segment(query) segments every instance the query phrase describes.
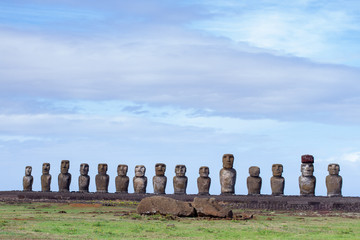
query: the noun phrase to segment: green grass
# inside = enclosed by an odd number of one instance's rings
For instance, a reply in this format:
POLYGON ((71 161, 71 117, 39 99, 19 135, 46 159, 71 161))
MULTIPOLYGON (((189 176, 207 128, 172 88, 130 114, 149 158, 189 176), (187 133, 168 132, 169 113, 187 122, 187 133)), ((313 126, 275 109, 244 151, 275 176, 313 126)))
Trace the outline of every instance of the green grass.
POLYGON ((333 212, 324 214, 311 212, 278 212, 247 210, 235 210, 235 214, 254 214, 254 218, 249 220, 215 220, 191 218, 174 218, 170 216, 143 216, 136 214, 136 202, 105 201, 101 203, 78 204, 74 203, 70 204, 54 203, 18 203, 14 204, 0 203, 0 239, 268 239, 359 239, 360 233, 360 214, 333 212))

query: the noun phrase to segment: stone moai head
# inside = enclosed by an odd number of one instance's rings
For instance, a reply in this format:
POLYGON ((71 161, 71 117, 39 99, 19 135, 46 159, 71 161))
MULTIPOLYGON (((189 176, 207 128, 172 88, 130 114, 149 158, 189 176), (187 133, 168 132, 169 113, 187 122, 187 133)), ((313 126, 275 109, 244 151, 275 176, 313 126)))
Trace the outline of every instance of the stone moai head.
POLYGON ((30 166, 26 166, 25 169, 25 176, 31 176, 32 171, 32 167, 30 166))
POLYGON ((108 165, 103 163, 102 164, 98 164, 98 174, 102 175, 106 175, 108 169, 108 165))
POLYGON ((231 154, 224 154, 222 160, 223 164, 223 168, 229 169, 233 168, 234 156, 231 154))
POLYGON ((80 164, 80 173, 83 177, 84 176, 88 175, 89 169, 89 165, 85 163, 81 163, 83 164, 80 164))
POLYGON ((313 164, 314 162, 314 157, 311 155, 304 155, 301 157, 302 165, 301 163, 301 168, 302 176, 304 177, 308 177, 313 176, 314 168, 313 164))
POLYGON ((175 170, 176 176, 179 177, 184 177, 186 172, 186 166, 184 165, 176 165, 175 170))
POLYGON ((65 174, 68 173, 69 168, 70 164, 69 160, 62 160, 61 163, 61 173, 65 174))
POLYGON ((50 168, 50 163, 43 163, 42 168, 42 173, 45 174, 49 174, 50 168))
POLYGON ((260 168, 256 166, 251 166, 249 169, 249 173, 251 177, 259 177, 260 173, 260 168))
POLYGON ((330 175, 339 175, 340 168, 339 164, 337 164, 331 163, 333 164, 329 164, 328 167, 328 171, 330 175))
POLYGON ((155 172, 156 176, 164 176, 165 174, 166 169, 166 165, 162 163, 157 163, 155 166, 155 172))
POLYGON ((117 170, 118 176, 126 176, 128 171, 128 166, 123 164, 119 164, 121 165, 118 165, 117 170))
POLYGON ((146 169, 144 165, 136 165, 135 168, 135 177, 144 177, 145 175, 146 169))
POLYGON ((272 167, 273 176, 276 177, 281 177, 283 172, 283 165, 281 164, 273 164, 272 167))
POLYGON ((205 166, 203 166, 199 168, 199 173, 200 177, 208 177, 209 175, 209 168, 205 166))

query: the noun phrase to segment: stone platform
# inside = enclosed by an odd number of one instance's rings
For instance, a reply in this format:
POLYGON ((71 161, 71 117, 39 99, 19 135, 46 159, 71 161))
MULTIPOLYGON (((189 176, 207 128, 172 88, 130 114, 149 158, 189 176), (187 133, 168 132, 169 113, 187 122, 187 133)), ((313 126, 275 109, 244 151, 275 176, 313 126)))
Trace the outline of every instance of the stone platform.
MULTIPOLYGON (((239 195, 218 195, 200 196, 195 194, 183 195, 165 194, 164 196, 183 201, 192 201, 196 197, 212 197, 234 209, 238 209, 242 208, 253 209, 282 210, 316 210, 325 211, 336 210, 350 212, 360 212, 360 197, 329 197, 317 196, 313 197, 293 196, 281 196, 261 195, 257 196, 239 195)), ((87 193, 71 192, 67 193, 53 192, 34 192, 12 191, 0 191, 0 201, 7 202, 29 202, 33 201, 50 202, 86 201, 116 200, 135 201, 140 201, 146 197, 154 196, 154 194, 140 194, 94 193, 87 193)))

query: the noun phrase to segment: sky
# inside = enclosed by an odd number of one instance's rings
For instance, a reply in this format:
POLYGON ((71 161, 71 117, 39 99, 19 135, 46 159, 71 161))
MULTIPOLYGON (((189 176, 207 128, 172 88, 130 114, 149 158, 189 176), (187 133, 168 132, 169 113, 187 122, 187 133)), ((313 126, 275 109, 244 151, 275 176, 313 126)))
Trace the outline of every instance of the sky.
MULTIPOLYGON (((62 159, 70 160, 70 172, 73 176, 70 191, 78 191, 79 164, 87 162, 90 166, 90 191, 95 191, 95 178, 98 163, 108 163, 110 180, 109 192, 114 192, 117 164, 129 165, 128 177, 133 178, 135 165, 145 165, 148 179, 147 192, 153 193, 152 180, 155 163, 166 163, 168 180, 166 193, 173 193, 172 180, 176 164, 186 164, 189 194, 197 194, 196 180, 200 166, 209 166, 211 181, 210 194, 220 194, 219 172, 222 167, 222 154, 232 153, 237 174, 235 194, 247 194, 246 182, 249 166, 259 166, 262 179, 261 194, 271 194, 270 182, 272 163, 284 164, 285 195, 299 195, 298 176, 300 176, 301 155, 310 154, 315 157, 316 195, 326 196, 325 178, 328 174, 327 164, 339 163, 344 196, 359 196, 360 158, 360 4, 356 1, 327 1, 297 0, 286 2, 271 0, 254 1, 230 0, 186 0, 180 1, 160 0, 108 1, 82 0, 73 1, 65 0, 2 0, 0 4, 0 157, 3 169, 0 179, 0 190, 21 190, 25 166, 33 166, 34 190, 39 192, 42 162, 51 163, 52 191, 58 191, 57 179, 62 159)), ((134 191, 130 180, 129 193, 134 191)))

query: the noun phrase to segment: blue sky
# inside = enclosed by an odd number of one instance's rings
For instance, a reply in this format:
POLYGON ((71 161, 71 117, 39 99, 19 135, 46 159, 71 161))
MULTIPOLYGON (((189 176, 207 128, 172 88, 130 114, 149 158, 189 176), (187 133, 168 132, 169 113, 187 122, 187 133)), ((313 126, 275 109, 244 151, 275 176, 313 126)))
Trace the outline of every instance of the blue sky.
MULTIPOLYGON (((26 165, 33 165, 34 190, 40 190, 41 166, 43 162, 51 162, 52 190, 57 191, 57 177, 62 159, 70 159, 73 179, 70 189, 76 191, 80 163, 90 163, 91 191, 95 190, 95 178, 98 163, 109 163, 110 191, 116 190, 114 182, 117 164, 129 164, 129 178, 134 176, 134 165, 141 164, 146 165, 149 182, 147 191, 152 192, 151 180, 156 162, 166 163, 168 180, 167 193, 173 193, 172 182, 175 164, 186 164, 189 180, 188 193, 197 193, 196 180, 200 166, 209 166, 212 179, 211 193, 220 194, 218 174, 222 166, 221 159, 224 153, 233 153, 238 174, 235 190, 239 194, 247 194, 246 181, 249 166, 260 166, 263 180, 262 194, 270 194, 271 164, 282 163, 286 180, 285 195, 299 195, 300 155, 311 154, 315 156, 316 195, 326 195, 325 181, 328 163, 339 163, 344 181, 343 192, 344 196, 360 196, 356 181, 360 175, 360 144, 360 84, 360 13, 360 4, 356 1, 293 1, 289 3, 274 1, 207 1, 203 0, 171 1, 162 0, 125 2, 119 1, 72 1, 13 0, 0 2, 0 157, 6 170, 0 177, 0 190, 22 189, 22 178, 26 165)), ((131 182, 129 190, 133 192, 131 182)))

